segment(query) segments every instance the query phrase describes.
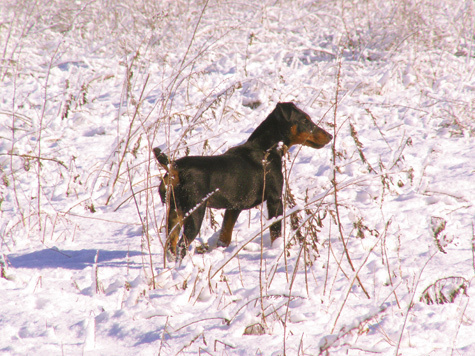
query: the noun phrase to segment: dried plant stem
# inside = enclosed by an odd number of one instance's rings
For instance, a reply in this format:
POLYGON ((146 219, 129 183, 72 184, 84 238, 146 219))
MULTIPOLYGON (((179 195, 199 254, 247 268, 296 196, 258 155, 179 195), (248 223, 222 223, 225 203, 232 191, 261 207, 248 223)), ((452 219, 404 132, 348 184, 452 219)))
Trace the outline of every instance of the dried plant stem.
MULTIPOLYGON (((338 62, 337 82, 336 87, 334 108, 333 137, 332 149, 333 159, 333 177, 332 182, 333 188, 335 209, 337 221, 337 224, 341 242, 342 242, 345 254, 347 258, 349 264, 353 272, 355 272, 354 266, 350 256, 348 250, 343 233, 339 210, 338 195, 338 190, 336 176, 337 172, 336 165, 336 155, 337 157, 336 149, 337 127, 337 114, 338 106, 341 68, 341 58, 338 62)), ((356 278, 363 291, 369 300, 370 297, 357 274, 356 273, 356 278)))
POLYGON ((329 225, 328 250, 327 261, 327 264, 325 274, 324 288, 323 293, 324 297, 326 295, 326 291, 328 278, 329 272, 330 262, 330 258, 331 240, 331 222, 329 225))
POLYGON ((263 248, 264 250, 263 242, 264 238, 263 237, 264 226, 263 219, 263 212, 262 210, 265 197, 267 166, 268 162, 267 160, 269 153, 267 151, 262 162, 264 175, 263 176, 263 181, 262 202, 260 208, 261 212, 260 217, 261 232, 260 251, 260 258, 259 279, 260 301, 262 315, 262 319, 265 325, 265 312, 263 298, 263 283, 262 279, 263 271, 263 248))
POLYGON ((1 153, 0 156, 14 156, 31 159, 34 160, 42 160, 51 161, 57 163, 67 169, 69 168, 61 161, 53 158, 49 158, 36 156, 24 154, 18 154, 12 153, 4 154, 6 153, 1 153))
POLYGON ((132 179, 130 175, 130 170, 128 164, 127 165, 128 178, 130 186, 130 187, 136 208, 138 216, 139 216, 142 226, 143 232, 145 235, 145 239, 147 243, 147 247, 148 251, 151 274, 152 284, 153 289, 157 288, 156 287, 155 283, 155 279, 153 263, 151 248, 150 238, 146 224, 144 222, 140 213, 139 207, 134 193, 132 183, 132 179))
MULTIPOLYGON (((242 249, 259 236, 261 236, 261 229, 253 234, 247 241, 241 244, 225 262, 220 265, 212 275, 211 278, 214 278, 218 272, 222 270, 225 266, 235 258, 242 249)), ((312 200, 308 202, 302 207, 297 207, 290 209, 291 210, 285 214, 289 215, 301 211, 309 207, 318 202, 322 202, 326 197, 332 195, 334 187, 329 189, 312 200)), ((342 189, 358 183, 363 180, 368 179, 366 175, 365 177, 359 178, 346 182, 342 185, 342 189)), ((268 222, 264 229, 269 228, 273 223, 283 220, 283 215, 268 222)), ((310 219, 313 216, 309 216, 310 219)), ((306 219, 304 223, 308 220, 306 219)))
POLYGON ((290 281, 289 292, 289 296, 288 301, 286 307, 285 318, 284 322, 283 343, 283 355, 285 356, 286 354, 286 334, 288 315, 289 310, 289 306, 291 298, 292 289, 297 275, 300 258, 305 245, 306 244, 302 243, 296 260, 294 269, 291 280, 290 281))
POLYGON ((464 307, 459 319, 459 321, 456 332, 455 333, 452 347, 451 356, 453 356, 457 339, 460 330, 461 324, 462 326, 464 316, 470 300, 468 297, 466 304, 465 302, 465 307, 464 307))
POLYGON ((95 292, 96 294, 100 294, 104 293, 104 290, 102 284, 99 279, 98 272, 98 266, 99 250, 97 250, 96 253, 94 260, 93 275, 93 279, 95 288, 95 292))
POLYGON ((48 101, 47 93, 48 94, 49 81, 52 65, 61 44, 61 41, 56 47, 51 58, 49 62, 44 85, 44 100, 40 116, 38 132, 38 148, 37 171, 37 206, 38 212, 37 210, 38 217, 39 231, 43 230, 42 229, 41 218, 41 159, 40 161, 41 153, 41 146, 43 126, 43 122, 48 101))
POLYGON ((17 184, 13 168, 13 155, 15 142, 15 138, 16 126, 15 128, 16 120, 15 108, 16 106, 15 102, 16 100, 16 90, 17 86, 16 84, 17 74, 15 73, 13 81, 13 88, 12 111, 12 130, 11 128, 12 136, 11 142, 10 159, 10 167, 13 184, 14 195, 18 211, 21 217, 21 221, 24 227, 25 225, 25 217, 18 198, 17 184))
POLYGON ((284 157, 283 161, 284 167, 284 187, 286 187, 284 190, 284 195, 283 201, 285 205, 284 207, 283 220, 283 238, 284 260, 286 276, 286 280, 288 284, 289 278, 288 273, 288 269, 287 254, 285 250, 287 245, 286 242, 286 228, 285 230, 286 225, 285 223, 287 203, 287 194, 288 190, 287 188, 288 184, 288 180, 290 172, 288 172, 287 167, 286 160, 284 157))
POLYGON ((350 285, 349 285, 343 302, 338 313, 333 326, 331 333, 333 334, 334 331, 338 320, 345 305, 350 293, 355 280, 358 280, 358 275, 363 266, 365 265, 369 257, 376 246, 377 246, 381 239, 381 235, 376 242, 371 248, 368 252, 363 262, 356 272, 355 272, 353 277, 351 280, 350 285))
POLYGON ((108 205, 113 194, 114 187, 117 182, 120 175, 120 168, 125 158, 126 153, 128 152, 128 148, 132 135, 132 129, 136 118, 137 118, 139 110, 142 100, 145 89, 150 75, 148 74, 143 85, 141 93, 138 101, 135 107, 134 114, 130 123, 124 149, 123 150, 122 155, 118 163, 117 172, 111 187, 111 192, 105 204, 108 205))
POLYGON ((352 334, 355 329, 360 329, 362 325, 366 324, 380 314, 387 310, 388 305, 383 302, 375 313, 371 313, 367 314, 364 318, 360 319, 360 322, 353 324, 348 327, 344 327, 340 330, 338 334, 333 335, 329 338, 325 337, 319 342, 320 346, 320 351, 318 355, 323 355, 321 354, 329 355, 328 350, 334 346, 341 345, 341 340, 347 336, 352 334))
POLYGON ((473 221, 472 224, 472 263, 474 271, 475 274, 475 229, 473 221))
POLYGON ((409 313, 412 308, 414 304, 413 303, 414 297, 421 277, 424 270, 428 264, 437 253, 440 250, 436 250, 429 258, 422 267, 417 278, 411 298, 408 304, 407 309, 405 313, 403 325, 402 325, 397 345, 395 351, 394 355, 397 356, 399 355, 398 351, 401 343, 407 321, 407 319, 409 315, 409 313))
MULTIPOLYGON (((387 255, 386 240, 387 232, 388 228, 392 221, 392 219, 390 219, 386 224, 385 229, 383 234, 382 243, 381 250, 382 248, 382 255, 386 262, 386 264, 389 280, 392 287, 394 287, 393 281, 392 279, 390 267, 389 262, 388 253, 387 255)), ((400 309, 401 309, 400 303, 395 290, 393 290, 393 293, 397 304, 400 309)))
POLYGON ((166 319, 162 334, 160 340, 160 345, 158 353, 158 356, 162 355, 161 354, 161 350, 162 350, 165 337, 165 334, 168 333, 167 329, 169 320, 169 316, 167 316, 166 319))
POLYGON ((189 43, 181 61, 176 74, 173 79, 168 86, 167 90, 169 94, 166 99, 162 102, 162 106, 161 111, 165 112, 167 106, 172 107, 173 103, 173 95, 172 95, 186 78, 179 81, 178 80, 180 76, 188 65, 193 62, 196 58, 187 64, 185 66, 185 62, 195 39, 196 34, 200 24, 205 11, 208 5, 209 0, 206 0, 205 4, 204 4, 199 16, 194 29, 189 43))

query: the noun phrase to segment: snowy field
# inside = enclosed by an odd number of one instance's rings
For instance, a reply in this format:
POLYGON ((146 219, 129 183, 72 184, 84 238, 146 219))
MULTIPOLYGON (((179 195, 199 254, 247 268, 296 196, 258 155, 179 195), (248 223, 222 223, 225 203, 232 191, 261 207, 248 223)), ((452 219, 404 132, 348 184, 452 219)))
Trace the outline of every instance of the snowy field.
POLYGON ((0 2, 0 355, 475 355, 475 4, 472 0, 423 1, 241 0, 156 0, 13 0, 0 2), (295 145, 284 159, 289 190, 285 194, 284 236, 271 245, 265 206, 241 213, 228 249, 215 247, 224 211, 208 210, 201 232, 181 264, 164 260, 165 208, 158 197, 158 186, 164 173, 150 153, 156 145, 173 157, 218 154, 243 142, 279 101, 293 101, 336 139, 320 150, 295 145), (209 244, 208 252, 200 253, 204 244, 209 244))

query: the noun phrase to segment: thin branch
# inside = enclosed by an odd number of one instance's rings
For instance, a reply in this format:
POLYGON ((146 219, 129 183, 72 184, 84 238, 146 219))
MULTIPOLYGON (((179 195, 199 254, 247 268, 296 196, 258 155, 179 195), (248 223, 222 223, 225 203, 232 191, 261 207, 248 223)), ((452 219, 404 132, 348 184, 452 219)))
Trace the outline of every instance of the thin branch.
POLYGON ((145 89, 147 85, 150 74, 148 74, 143 85, 140 95, 139 99, 135 108, 134 114, 130 123, 127 137, 122 155, 118 163, 117 172, 116 176, 112 184, 111 192, 105 204, 107 205, 112 197, 114 188, 120 175, 120 168, 124 160, 125 156, 128 151, 128 147, 132 136, 132 130, 135 120, 137 116, 142 102, 142 98, 144 94, 145 89))
POLYGON ((152 284, 154 290, 156 288, 155 281, 153 262, 151 248, 150 239, 147 228, 143 221, 135 195, 133 191, 132 181, 129 168, 127 163, 127 169, 129 176, 129 181, 130 187, 138 215, 140 219, 142 226, 143 231, 144 229, 145 236, 147 243, 150 267, 152 279, 152 284))
POLYGON ((31 155, 24 154, 6 153, 0 153, 0 156, 13 156, 35 160, 41 160, 52 161, 62 166, 67 169, 69 168, 61 161, 53 158, 49 158, 31 155))
POLYGON ((334 332, 337 322, 345 305, 351 291, 353 285, 356 279, 358 279, 358 274, 363 267, 366 263, 369 257, 374 249, 378 244, 381 240, 381 235, 377 240, 376 242, 368 252, 365 259, 358 269, 355 273, 347 290, 346 294, 336 318, 331 332, 332 333, 334 332))
MULTIPOLYGON (((350 256, 348 250, 343 233, 342 226, 340 218, 338 198, 338 190, 336 178, 337 171, 336 166, 336 149, 337 127, 337 117, 339 89, 340 85, 341 63, 341 58, 338 63, 337 81, 336 88, 335 98, 334 113, 334 118, 333 127, 334 131, 332 148, 333 158, 333 176, 332 181, 334 197, 335 210, 337 219, 337 223, 340 236, 347 259, 353 272, 356 272, 350 256)), ((357 274, 356 273, 356 277, 358 282, 368 299, 370 299, 370 297, 357 274)))
POLYGON ((405 315, 403 325, 402 325, 397 345, 395 351, 394 355, 397 356, 399 355, 398 351, 401 343, 404 331, 406 325, 410 310, 411 310, 414 304, 413 305, 413 301, 416 291, 417 287, 420 281, 420 279, 424 270, 428 264, 437 253, 440 250, 436 250, 429 258, 422 267, 422 268, 419 274, 416 282, 414 286, 414 290, 411 296, 405 315))

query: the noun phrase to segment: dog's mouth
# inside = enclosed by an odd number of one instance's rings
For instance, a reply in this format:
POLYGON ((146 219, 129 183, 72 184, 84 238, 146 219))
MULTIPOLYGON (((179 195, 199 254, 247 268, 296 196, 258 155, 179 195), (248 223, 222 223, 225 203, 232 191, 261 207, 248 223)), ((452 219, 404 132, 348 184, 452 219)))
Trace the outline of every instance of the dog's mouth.
POLYGON ((333 136, 322 129, 318 130, 312 134, 308 134, 308 135, 302 144, 309 147, 316 149, 318 149, 322 148, 330 142, 333 138, 333 136))
POLYGON ((316 126, 313 131, 309 132, 304 132, 296 133, 297 129, 294 125, 291 130, 292 133, 290 142, 290 146, 297 144, 299 144, 310 147, 315 149, 319 149, 323 147, 330 142, 333 138, 333 136, 322 129, 316 126))
POLYGON ((315 149, 319 149, 324 147, 326 145, 324 144, 319 144, 309 140, 306 141, 302 144, 305 146, 307 146, 315 149))

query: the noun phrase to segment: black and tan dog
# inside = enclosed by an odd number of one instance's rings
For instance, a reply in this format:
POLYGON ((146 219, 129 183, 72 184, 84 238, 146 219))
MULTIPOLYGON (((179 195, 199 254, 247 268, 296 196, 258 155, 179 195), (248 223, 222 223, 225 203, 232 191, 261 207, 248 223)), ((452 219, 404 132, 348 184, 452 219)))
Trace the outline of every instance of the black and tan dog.
MULTIPOLYGON (((279 103, 270 115, 258 126, 245 143, 230 149, 223 154, 215 156, 189 156, 170 162, 167 156, 158 148, 152 149, 160 165, 168 171, 159 187, 162 202, 169 202, 167 229, 168 237, 166 247, 174 255, 184 256, 189 245, 199 233, 206 207, 226 209, 219 237, 218 246, 225 247, 230 244, 233 228, 241 211, 252 208, 266 201, 269 219, 283 214, 282 194, 283 186, 282 159, 284 149, 299 144, 317 149, 321 148, 331 141, 332 135, 314 124, 306 113, 299 109, 292 103, 279 103), (184 228, 183 235, 177 247, 177 242, 182 225, 184 228)), ((272 241, 281 236, 281 220, 270 226, 270 235, 272 241)))

